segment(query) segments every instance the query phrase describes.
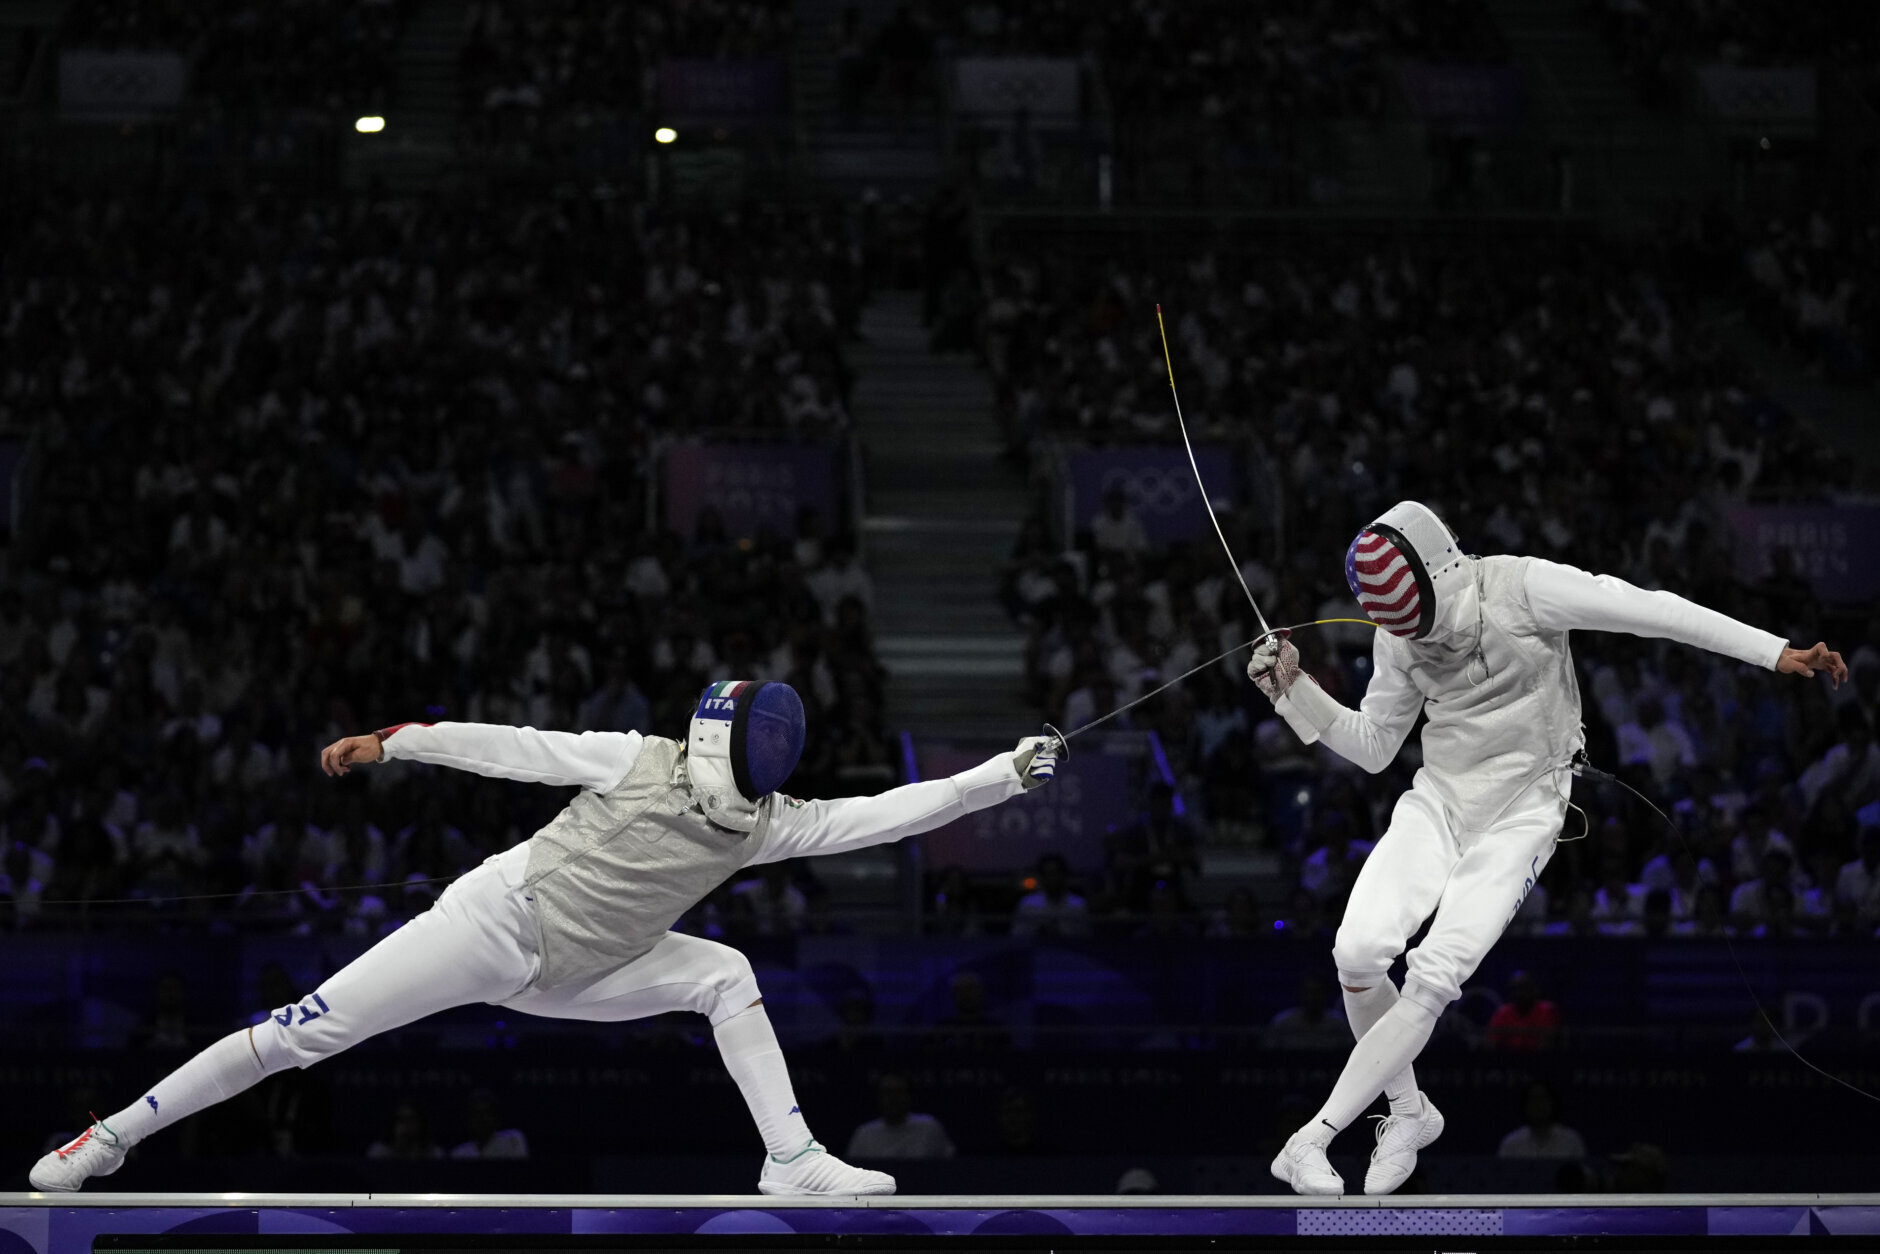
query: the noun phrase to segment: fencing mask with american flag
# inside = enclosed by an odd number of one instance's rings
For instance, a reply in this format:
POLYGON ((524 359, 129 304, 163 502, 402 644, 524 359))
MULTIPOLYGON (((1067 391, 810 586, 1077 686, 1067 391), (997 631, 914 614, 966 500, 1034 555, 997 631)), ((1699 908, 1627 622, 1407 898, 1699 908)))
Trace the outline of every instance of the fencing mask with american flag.
POLYGON ((1434 511, 1417 502, 1400 502, 1359 533, 1347 551, 1345 567, 1348 586, 1362 609, 1380 628, 1404 639, 1421 640, 1428 636, 1437 621, 1438 599, 1448 581, 1443 578, 1461 566, 1464 557, 1453 533, 1434 511))

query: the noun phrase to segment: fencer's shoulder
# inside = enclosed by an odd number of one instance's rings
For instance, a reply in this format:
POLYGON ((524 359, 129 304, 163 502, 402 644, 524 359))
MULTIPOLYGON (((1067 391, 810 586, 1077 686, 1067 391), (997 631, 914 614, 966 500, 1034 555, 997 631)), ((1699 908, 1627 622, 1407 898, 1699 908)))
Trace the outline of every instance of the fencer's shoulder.
POLYGON ((1408 666, 1412 656, 1409 642, 1386 630, 1378 629, 1373 632, 1373 664, 1378 667, 1393 666, 1408 666))
POLYGON ((1482 594, 1492 600, 1510 601, 1524 608, 1528 605, 1527 583, 1533 564, 1539 559, 1523 555, 1490 555, 1475 559, 1482 594))
POLYGON ((1484 580, 1495 579, 1518 578, 1524 577, 1531 564, 1538 559, 1529 556, 1500 554, 1478 557, 1474 559, 1484 580))

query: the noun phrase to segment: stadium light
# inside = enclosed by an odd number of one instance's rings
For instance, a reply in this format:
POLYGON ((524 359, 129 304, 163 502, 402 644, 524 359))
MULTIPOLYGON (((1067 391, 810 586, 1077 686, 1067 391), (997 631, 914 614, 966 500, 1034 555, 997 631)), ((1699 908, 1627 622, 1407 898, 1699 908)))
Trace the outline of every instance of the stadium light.
POLYGON ((670 127, 659 127, 654 134, 655 141, 663 145, 674 143, 678 137, 676 130, 670 127))
POLYGON ((357 119, 355 125, 356 131, 363 134, 369 134, 381 132, 385 129, 385 118, 378 116, 365 116, 357 119))

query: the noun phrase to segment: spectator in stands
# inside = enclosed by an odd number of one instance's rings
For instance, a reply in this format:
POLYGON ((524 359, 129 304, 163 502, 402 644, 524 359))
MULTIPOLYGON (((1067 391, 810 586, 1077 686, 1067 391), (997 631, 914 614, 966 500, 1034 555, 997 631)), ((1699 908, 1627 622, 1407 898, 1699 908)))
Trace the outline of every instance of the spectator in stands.
POLYGON ((846 1147, 846 1158, 861 1161, 884 1159, 946 1159, 954 1157, 956 1148, 938 1119, 929 1114, 913 1112, 911 1090, 907 1078, 897 1072, 882 1075, 877 1084, 878 1117, 857 1126, 846 1147))
POLYGON ((826 624, 835 625, 842 602, 854 599, 867 613, 872 613, 874 601, 872 580, 858 560, 854 541, 846 536, 837 536, 826 545, 828 556, 827 563, 808 578, 808 586, 821 608, 826 624))
POLYGON ((1324 941, 1328 942, 1332 939, 1334 928, 1327 918, 1322 905, 1318 898, 1302 886, 1295 890, 1287 911, 1275 924, 1274 933, 1286 939, 1315 942, 1324 941))
POLYGON ((934 1048, 951 1051, 1003 1053, 1011 1048, 1011 1037, 1008 1029, 987 1011, 985 986, 981 977, 973 971, 962 971, 955 974, 950 983, 950 1010, 937 1021, 931 1043, 934 1048))
POLYGON ((1071 891, 1069 865, 1058 853, 1047 853, 1037 862, 1036 887, 1018 902, 1012 927, 1012 935, 1050 939, 1080 938, 1089 935, 1086 899, 1071 891))
POLYGON ((1489 1048, 1520 1052, 1550 1050, 1557 1040, 1562 1018, 1558 1005, 1541 997, 1538 980, 1529 972, 1517 971, 1510 977, 1507 999, 1490 1018, 1487 1034, 1489 1048))
POLYGON ((1748 931, 1767 921, 1773 913, 1772 907, 1775 890, 1780 890, 1787 908, 1792 911, 1794 902, 1795 877, 1792 857, 1785 847, 1771 845, 1763 855, 1759 876, 1740 883, 1731 894, 1729 908, 1730 920, 1739 931, 1748 931))
POLYGON ((734 930, 760 936, 793 936, 802 930, 808 914, 807 896, 791 881, 792 870, 789 863, 768 863, 762 867, 756 877, 741 881, 734 886, 732 901, 734 930))
POLYGON ((1133 933, 1139 939, 1168 941, 1189 939, 1195 935, 1196 927, 1193 908, 1179 885, 1166 881, 1157 881, 1150 890, 1146 919, 1133 933))
POLYGON ((1277 1012, 1265 1030, 1263 1042, 1268 1049, 1302 1051, 1335 1051, 1349 1049, 1351 1031, 1342 1014, 1331 1007, 1329 991, 1324 981, 1316 975, 1306 975, 1300 982, 1298 1004, 1277 1012))
POLYGON ((1637 703, 1635 719, 1619 726, 1617 730, 1619 762, 1623 765, 1643 765, 1649 769, 1656 784, 1661 788, 1667 787, 1680 771, 1697 766, 1696 751, 1688 732, 1681 723, 1667 717, 1660 701, 1649 698, 1637 703))
POLYGON ((1208 925, 1207 936, 1213 939, 1246 939, 1262 935, 1258 907, 1253 892, 1247 886, 1242 885, 1231 888, 1208 925))
POLYGON ((451 1150, 450 1157, 454 1159, 525 1159, 529 1157, 529 1148, 526 1136, 519 1128, 504 1128, 494 1093, 490 1089, 479 1088, 471 1093, 465 1112, 465 1123, 470 1136, 451 1150))
POLYGON ((945 936, 974 936, 982 934, 985 928, 977 892, 967 872, 959 866, 949 866, 940 871, 927 902, 927 924, 930 934, 945 936))
POLYGON ((1147 811, 1136 823, 1106 838, 1106 854, 1111 895, 1133 913, 1146 916, 1157 883, 1169 886, 1181 895, 1187 877, 1200 871, 1197 835, 1190 823, 1175 814, 1175 790, 1160 779, 1149 786, 1147 811))
POLYGON ((850 990, 843 995, 838 1006, 839 1025, 834 1040, 835 1049, 850 1053, 878 1051, 886 1045, 876 1026, 876 1006, 872 991, 865 987, 850 990))
POLYGON ((1350 816, 1340 809, 1329 809, 1320 816, 1317 826, 1324 842, 1304 859, 1300 869, 1300 885, 1322 901, 1335 904, 1343 901, 1364 861, 1374 847, 1372 842, 1356 838, 1350 816))
POLYGON ((1677 840, 1669 849, 1654 856, 1644 867, 1639 881, 1646 891, 1663 890, 1669 893, 1673 919, 1683 920, 1690 918, 1695 908, 1696 895, 1703 884, 1716 885, 1716 867, 1707 859, 1699 859, 1685 840, 1677 840))
POLYGON ((373 1159, 392 1158, 410 1160, 440 1159, 444 1156, 441 1148, 433 1141, 424 1115, 408 1097, 398 1102, 392 1112, 389 1135, 372 1143, 367 1149, 366 1156, 373 1159))
POLYGON ((1667 889, 1651 889, 1644 895, 1641 925, 1642 933, 1646 938, 1655 941, 1665 939, 1671 935, 1674 922, 1671 894, 1667 889))
POLYGON ((1786 939, 1795 935, 1799 921, 1794 892, 1787 883, 1778 880, 1763 884, 1759 902, 1761 908, 1754 926, 1748 929, 1747 935, 1759 939, 1786 939))
POLYGON ((1119 1178, 1114 1191, 1116 1195, 1129 1196, 1138 1196, 1153 1195, 1159 1192, 1160 1184, 1152 1172, 1145 1168, 1133 1167, 1126 1170, 1119 1178))
POLYGON ((1704 883, 1698 888, 1694 903, 1692 918, 1674 923, 1672 936, 1687 938, 1717 938, 1731 936, 1734 930, 1730 925, 1724 895, 1716 884, 1704 883))
POLYGON ((1813 811, 1830 794, 1842 800, 1853 810, 1880 797, 1880 746, 1875 743, 1871 724, 1866 713, 1859 705, 1850 703, 1841 707, 1837 715, 1839 741, 1801 774, 1799 786, 1806 807, 1813 811))
POLYGON ((1545 1083, 1537 1082, 1528 1086, 1523 1103, 1524 1124, 1502 1137, 1496 1156, 1504 1158, 1549 1159, 1580 1159, 1587 1156, 1585 1141, 1576 1130, 1558 1122, 1559 1104, 1553 1089, 1545 1083))
POLYGON ((1593 914, 1596 899, 1595 890, 1586 883, 1575 883, 1567 893, 1563 917, 1547 922, 1540 934, 1551 937, 1592 937, 1600 935, 1600 926, 1593 914))
POLYGON ((1789 864, 1793 866, 1794 848, 1787 835, 1775 826, 1767 804, 1757 801, 1744 808, 1737 835, 1732 839, 1730 849, 1730 873, 1740 887, 1743 882, 1756 879, 1766 866, 1767 854, 1771 851, 1780 852, 1789 859, 1789 864))
POLYGON ((1859 857, 1840 867, 1835 886, 1836 902, 1852 908, 1858 921, 1869 930, 1880 924, 1880 825, 1866 825, 1859 829, 1859 857))
POLYGON ((1613 1192, 1630 1194, 1661 1193, 1666 1190, 1668 1179, 1668 1159, 1662 1148, 1649 1143, 1633 1142, 1625 1151, 1612 1155, 1613 1173, 1611 1187, 1613 1192))
POLYGON ((40 914, 40 902, 47 884, 54 881, 56 867, 53 858, 43 850, 29 845, 25 841, 15 840, 6 844, 4 860, 0 860, 0 900, 11 902, 10 925, 17 929, 23 929, 40 914))
POLYGON ((1147 535, 1139 515, 1129 503, 1126 491, 1120 483, 1106 488, 1103 497, 1103 508, 1092 519, 1090 525, 1092 541, 1098 554, 1105 558, 1135 557, 1148 549, 1147 535))
POLYGON ((997 1152, 1007 1155, 1029 1155, 1044 1152, 1044 1147, 1039 1138, 1035 1106, 1029 1094, 1023 1089, 1009 1086, 1001 1094, 998 1115, 1000 1141, 997 1152))
POLYGON ((1602 850, 1602 883, 1594 894, 1592 914, 1601 935, 1624 936, 1638 935, 1643 915, 1644 890, 1642 885, 1627 882, 1623 835, 1618 842, 1606 844, 1602 850))

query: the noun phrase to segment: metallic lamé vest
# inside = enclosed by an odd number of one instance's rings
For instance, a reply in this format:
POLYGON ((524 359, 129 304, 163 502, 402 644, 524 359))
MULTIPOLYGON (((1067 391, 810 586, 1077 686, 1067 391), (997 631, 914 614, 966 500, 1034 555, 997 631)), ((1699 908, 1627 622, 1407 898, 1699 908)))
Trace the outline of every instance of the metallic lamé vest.
POLYGON ((1479 830, 1492 824, 1536 781, 1556 774, 1564 795, 1564 769, 1584 743, 1580 697, 1565 630, 1544 629, 1536 622, 1524 588, 1528 557, 1493 556, 1476 559, 1480 609, 1480 661, 1476 655, 1477 628, 1472 611, 1462 607, 1449 640, 1437 644, 1403 643, 1404 661, 1414 685, 1425 698, 1428 721, 1421 734, 1425 770, 1420 778, 1435 787, 1465 829, 1479 830))
POLYGON ((695 804, 684 767, 684 745, 671 739, 646 736, 634 768, 608 792, 582 790, 561 813, 531 839, 525 882, 531 888, 541 928, 541 968, 535 987, 547 989, 605 974, 647 954, 679 917, 755 856, 769 835, 773 799, 761 802, 757 827, 748 834, 713 826, 695 804))

